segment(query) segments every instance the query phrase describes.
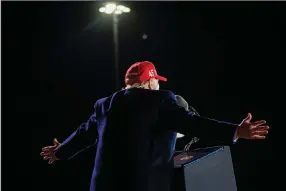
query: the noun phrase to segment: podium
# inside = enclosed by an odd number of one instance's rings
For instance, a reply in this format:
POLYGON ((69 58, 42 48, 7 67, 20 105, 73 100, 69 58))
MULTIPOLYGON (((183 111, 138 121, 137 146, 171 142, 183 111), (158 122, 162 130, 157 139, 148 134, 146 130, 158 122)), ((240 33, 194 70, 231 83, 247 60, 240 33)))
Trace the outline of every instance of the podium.
POLYGON ((183 152, 177 153, 174 158, 174 167, 172 185, 171 191, 237 191, 236 183, 230 149, 228 146, 220 146, 216 147, 212 147, 192 150, 193 151, 183 152))

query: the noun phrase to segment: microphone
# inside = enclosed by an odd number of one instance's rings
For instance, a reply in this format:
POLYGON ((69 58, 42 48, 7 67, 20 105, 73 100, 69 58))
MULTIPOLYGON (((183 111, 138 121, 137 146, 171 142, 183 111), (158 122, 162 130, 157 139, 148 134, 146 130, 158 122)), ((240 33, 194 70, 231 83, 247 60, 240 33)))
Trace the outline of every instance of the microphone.
POLYGON ((189 105, 185 99, 181 96, 179 95, 175 95, 176 98, 179 106, 183 107, 186 111, 189 111, 189 105))
MULTIPOLYGON (((198 112, 193 108, 195 107, 190 106, 186 100, 181 96, 179 95, 175 95, 176 98, 179 106, 183 107, 187 112, 192 112, 192 115, 195 115, 200 116, 198 112)), ((190 149, 191 145, 197 142, 198 140, 199 142, 199 138, 195 137, 193 138, 192 138, 190 142, 185 146, 184 151, 188 151, 190 149)), ((183 136, 185 135, 178 133, 177 133, 177 138, 185 137, 183 136)))
MULTIPOLYGON (((175 95, 177 101, 179 106, 183 107, 188 113, 189 110, 189 106, 186 100, 179 95, 175 95)), ((180 134, 182 133, 177 133, 177 138, 181 138, 185 136, 186 135, 180 134)))
POLYGON ((192 111, 193 115, 195 115, 200 116, 198 112, 193 108, 195 107, 189 106, 189 110, 192 111))
POLYGON ((195 107, 193 107, 187 103, 187 102, 183 97, 179 95, 175 95, 176 99, 177 99, 178 105, 184 108, 185 108, 185 110, 189 112, 190 110, 194 116, 195 115, 200 116, 198 112, 193 108, 195 107))

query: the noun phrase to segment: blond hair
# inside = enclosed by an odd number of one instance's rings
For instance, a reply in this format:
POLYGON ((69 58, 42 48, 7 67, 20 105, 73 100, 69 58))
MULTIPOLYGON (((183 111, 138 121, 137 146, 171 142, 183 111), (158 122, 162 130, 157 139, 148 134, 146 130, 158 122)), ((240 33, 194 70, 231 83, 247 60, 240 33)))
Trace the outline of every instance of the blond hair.
POLYGON ((134 83, 130 85, 126 85, 125 89, 135 88, 139 88, 146 89, 146 85, 148 84, 149 80, 141 83, 134 83))

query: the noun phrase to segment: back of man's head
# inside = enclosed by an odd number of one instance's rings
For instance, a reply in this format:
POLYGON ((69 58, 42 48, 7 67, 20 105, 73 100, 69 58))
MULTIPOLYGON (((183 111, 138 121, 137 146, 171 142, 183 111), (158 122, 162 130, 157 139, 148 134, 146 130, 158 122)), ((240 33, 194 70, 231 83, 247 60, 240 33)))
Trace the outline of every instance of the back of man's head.
POLYGON ((155 67, 152 62, 146 61, 142 61, 144 62, 137 62, 130 67, 127 71, 125 77, 125 82, 126 88, 135 87, 150 89, 159 89, 159 86, 158 81, 167 81, 167 79, 163 77, 158 75, 155 67))

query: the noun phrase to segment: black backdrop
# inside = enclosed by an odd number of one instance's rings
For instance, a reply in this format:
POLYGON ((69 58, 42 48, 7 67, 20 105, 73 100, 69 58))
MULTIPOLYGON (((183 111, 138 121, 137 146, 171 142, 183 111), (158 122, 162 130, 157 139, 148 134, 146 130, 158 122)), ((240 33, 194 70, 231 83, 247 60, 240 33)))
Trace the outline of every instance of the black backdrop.
MULTIPOLYGON (((285 3, 281 3, 189 2, 123 2, 130 7, 132 12, 120 16, 119 36, 120 46, 120 72, 122 87, 124 73, 128 66, 136 61, 147 60, 154 62, 160 73, 168 78, 168 83, 160 85, 165 89, 170 89, 181 95, 203 115, 239 123, 250 111, 255 119, 266 119, 272 128, 268 138, 264 141, 241 141, 232 147, 233 158, 239 190, 258 190, 271 187, 275 177, 273 159, 278 156, 274 150, 274 136, 283 125, 278 114, 282 108, 285 55, 285 3), (142 39, 142 34, 148 34, 148 39, 142 39)), ((115 90, 114 63, 112 33, 112 21, 110 16, 98 14, 98 8, 103 4, 94 2, 1 2, 2 11, 2 150, 3 184, 11 188, 6 190, 26 189, 33 190, 88 190, 94 157, 93 148, 69 162, 59 162, 51 167, 39 157, 41 147, 50 144, 55 136, 61 141, 65 138, 82 122, 87 119, 93 110, 93 103, 100 97, 109 95, 115 90)))

